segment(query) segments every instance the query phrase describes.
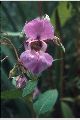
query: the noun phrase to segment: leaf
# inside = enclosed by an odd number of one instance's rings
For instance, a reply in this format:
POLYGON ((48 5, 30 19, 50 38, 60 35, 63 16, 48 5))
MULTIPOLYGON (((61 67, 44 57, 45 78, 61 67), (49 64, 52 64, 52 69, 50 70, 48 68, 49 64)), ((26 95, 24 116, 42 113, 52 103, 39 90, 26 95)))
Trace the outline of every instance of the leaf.
POLYGON ((59 58, 61 59, 54 59, 53 61, 63 60, 63 58, 59 58))
POLYGON ((27 76, 31 79, 32 79, 34 75, 29 71, 27 71, 27 76))
MULTIPOLYGON (((71 11, 72 7, 70 3, 70 7, 68 9, 67 6, 68 2, 67 1, 61 2, 63 1, 60 1, 57 9, 58 9, 60 20, 62 28, 69 19, 70 19, 72 15, 71 16, 71 11)), ((55 15, 56 7, 55 10, 54 10, 52 15, 51 18, 51 22, 53 23, 54 27, 56 27, 55 24, 56 24, 55 19, 55 15)))
POLYGON ((1 99, 14 99, 18 98, 22 96, 22 91, 18 89, 11 89, 13 90, 9 90, 1 92, 1 99))
POLYGON ((74 102, 74 98, 68 97, 64 97, 63 99, 62 97, 62 101, 73 102, 74 102))
POLYGON ((51 110, 55 104, 56 100, 57 100, 58 94, 57 90, 56 89, 54 90, 49 90, 40 95, 38 99, 33 105, 35 111, 37 115, 43 114, 51 110))
POLYGON ((16 77, 14 77, 13 76, 12 83, 16 88, 16 77))
POLYGON ((37 81, 33 81, 29 80, 26 85, 26 86, 23 90, 22 97, 23 95, 23 97, 28 95, 28 94, 32 93, 37 85, 37 81))
POLYGON ((66 1, 62 2, 61 0, 59 3, 58 9, 59 15, 61 21, 61 25, 64 26, 67 21, 71 18, 71 11, 72 7, 70 3, 70 7, 68 9, 67 6, 68 2, 66 1))
POLYGON ((74 118, 74 116, 71 109, 65 102, 61 102, 61 107, 64 119, 65 118, 74 118))
POLYGON ((38 76, 33 74, 29 71, 27 71, 27 76, 32 80, 37 80, 39 76, 38 74, 38 76))

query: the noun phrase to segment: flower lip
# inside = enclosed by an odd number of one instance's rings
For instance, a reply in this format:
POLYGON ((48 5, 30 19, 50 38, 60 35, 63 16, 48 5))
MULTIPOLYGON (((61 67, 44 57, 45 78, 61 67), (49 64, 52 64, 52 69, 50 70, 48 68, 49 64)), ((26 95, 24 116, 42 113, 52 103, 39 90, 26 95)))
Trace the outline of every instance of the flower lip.
POLYGON ((25 41, 24 46, 25 46, 25 50, 31 50, 40 51, 40 50, 45 52, 47 48, 47 46, 46 42, 39 40, 34 40, 34 41, 30 39, 26 40, 28 41, 25 41))
POLYGON ((53 60, 52 56, 47 53, 46 53, 42 51, 37 52, 32 50, 33 51, 29 50, 24 51, 21 55, 20 58, 20 59, 24 67, 31 71, 33 74, 39 74, 46 69, 52 65, 53 60))
POLYGON ((31 42, 31 49, 37 51, 39 51, 42 47, 42 42, 40 41, 34 41, 36 42, 31 42))

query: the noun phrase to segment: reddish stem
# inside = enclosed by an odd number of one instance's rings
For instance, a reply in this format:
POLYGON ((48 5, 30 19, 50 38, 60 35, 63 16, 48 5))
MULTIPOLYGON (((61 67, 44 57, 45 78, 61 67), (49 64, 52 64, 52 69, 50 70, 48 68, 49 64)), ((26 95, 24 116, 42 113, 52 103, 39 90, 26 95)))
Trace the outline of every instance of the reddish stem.
POLYGON ((38 11, 40 18, 42 15, 42 1, 38 1, 38 11))

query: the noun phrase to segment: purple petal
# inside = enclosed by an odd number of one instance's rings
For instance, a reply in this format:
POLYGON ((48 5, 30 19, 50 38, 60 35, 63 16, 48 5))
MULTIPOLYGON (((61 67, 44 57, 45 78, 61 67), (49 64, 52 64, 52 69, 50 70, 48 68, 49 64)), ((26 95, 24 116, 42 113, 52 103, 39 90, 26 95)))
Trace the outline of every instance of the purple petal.
POLYGON ((24 41, 24 46, 25 50, 27 50, 31 49, 30 44, 32 40, 31 38, 28 39, 24 41))
POLYGON ((36 19, 35 19, 25 24, 24 29, 23 27, 23 31, 26 35, 27 36, 30 38, 35 39, 39 38, 40 40, 53 39, 54 35, 54 29, 52 25, 49 20, 45 19, 41 18, 43 19, 38 18, 36 19))
POLYGON ((41 51, 45 52, 47 48, 47 44, 43 41, 40 41, 42 42, 42 46, 41 51))
POLYGON ((47 69, 48 67, 52 65, 53 60, 52 56, 51 56, 47 53, 41 52, 43 51, 38 52, 29 50, 27 50, 21 54, 20 59, 24 67, 31 71, 31 72, 35 74, 39 74, 43 71, 47 69))
POLYGON ((24 76, 18 76, 16 79, 16 86, 17 88, 21 88, 25 86, 27 81, 27 78, 24 76))
POLYGON ((52 65, 53 60, 52 56, 47 53, 41 52, 39 56, 38 62, 35 67, 34 72, 36 74, 40 73, 45 70, 52 65))

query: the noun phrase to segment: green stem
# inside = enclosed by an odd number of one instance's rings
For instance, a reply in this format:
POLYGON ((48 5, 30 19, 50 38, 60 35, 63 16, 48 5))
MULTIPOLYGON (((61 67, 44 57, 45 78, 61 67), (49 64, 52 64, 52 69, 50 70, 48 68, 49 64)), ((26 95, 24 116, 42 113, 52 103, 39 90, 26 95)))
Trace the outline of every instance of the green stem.
POLYGON ((30 110, 32 117, 35 118, 36 116, 36 115, 33 108, 33 101, 28 99, 29 98, 25 97, 24 100, 28 106, 30 110))
MULTIPOLYGON (((60 94, 60 98, 62 96, 63 92, 62 88, 63 86, 62 87, 63 81, 63 61, 57 61, 56 64, 57 68, 56 66, 56 70, 57 74, 56 72, 57 76, 57 83, 55 83, 59 86, 57 86, 60 94)), ((56 10, 56 30, 58 33, 61 39, 62 40, 62 37, 61 26, 59 17, 58 10, 56 10)), ((56 48, 56 58, 63 58, 63 54, 62 51, 61 52, 59 48, 56 48)), ((62 42, 62 41, 61 41, 61 42, 62 42)))
POLYGON ((23 33, 21 32, 2 32, 1 35, 4 36, 17 37, 23 37, 23 33))
POLYGON ((38 1, 38 13, 41 18, 42 15, 42 1, 38 1))
MULTIPOLYGON (((60 110, 58 111, 61 111, 61 99, 63 95, 63 60, 59 61, 56 61, 56 67, 55 65, 56 73, 56 86, 58 90, 59 94, 59 106, 60 110)), ((58 34, 61 39, 61 44, 62 42, 62 31, 61 27, 60 20, 57 8, 55 14, 55 16, 56 20, 55 18, 56 26, 56 30, 58 34)), ((63 58, 63 53, 58 46, 56 49, 55 55, 56 53, 56 58, 63 58)), ((61 114, 62 114, 62 113, 61 112, 61 114)))

